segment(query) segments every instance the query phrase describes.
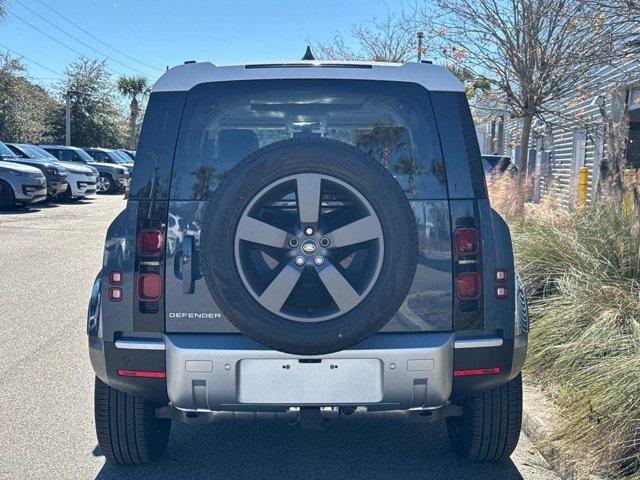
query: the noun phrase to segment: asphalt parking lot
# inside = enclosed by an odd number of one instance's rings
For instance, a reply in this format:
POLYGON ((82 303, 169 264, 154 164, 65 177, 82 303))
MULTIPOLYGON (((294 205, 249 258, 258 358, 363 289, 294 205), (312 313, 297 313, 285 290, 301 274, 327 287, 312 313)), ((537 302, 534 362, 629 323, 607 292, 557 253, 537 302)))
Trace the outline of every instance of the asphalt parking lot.
POLYGON ((119 195, 95 197, 72 204, 49 205, 0 215, 0 419, 0 478, 68 478, 131 479, 196 478, 245 479, 254 478, 293 479, 403 479, 407 478, 544 479, 559 478, 544 467, 544 462, 523 435, 512 461, 496 465, 477 465, 463 462, 450 452, 442 424, 402 424, 384 421, 330 425, 322 430, 306 430, 281 424, 271 425, 248 423, 195 426, 174 425, 167 453, 161 462, 147 467, 116 467, 106 463, 96 443, 93 421, 93 375, 88 359, 85 332, 86 307, 91 284, 101 265, 103 242, 108 225, 126 203, 119 195))

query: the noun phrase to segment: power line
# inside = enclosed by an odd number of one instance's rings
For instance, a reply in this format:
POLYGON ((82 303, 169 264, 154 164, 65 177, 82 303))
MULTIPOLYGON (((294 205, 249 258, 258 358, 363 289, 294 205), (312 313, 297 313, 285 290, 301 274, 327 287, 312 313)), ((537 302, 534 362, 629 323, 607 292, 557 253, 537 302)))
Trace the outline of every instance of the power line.
MULTIPOLYGON (((83 57, 87 57, 85 54, 71 47, 55 38, 44 31, 25 20, 21 17, 17 15, 12 11, 5 7, 7 12, 14 17, 18 19, 35 30, 44 35, 53 41, 67 49, 83 57)), ((120 75, 125 75, 124 73, 114 69, 109 69, 116 73, 120 75)))
POLYGON ((147 75, 147 73, 129 65, 123 63, 111 57, 107 54, 88 44, 82 40, 67 32, 63 29, 59 27, 29 7, 19 0, 13 0, 17 3, 21 5, 42 20, 57 30, 90 49, 105 57, 113 62, 118 64, 124 67, 142 74, 147 75))
POLYGON ((116 52, 140 64, 152 69, 163 72, 164 70, 160 68, 150 65, 140 60, 135 58, 105 42, 88 31, 81 26, 71 20, 67 17, 63 15, 47 4, 41 0, 36 0, 41 4, 48 9, 58 16, 77 28, 95 40, 116 52))
POLYGON ((31 63, 36 65, 60 77, 64 76, 63 75, 55 71, 50 68, 43 65, 38 62, 27 57, 1 44, 0 43, 0 47, 5 49, 8 51, 25 59, 31 63))

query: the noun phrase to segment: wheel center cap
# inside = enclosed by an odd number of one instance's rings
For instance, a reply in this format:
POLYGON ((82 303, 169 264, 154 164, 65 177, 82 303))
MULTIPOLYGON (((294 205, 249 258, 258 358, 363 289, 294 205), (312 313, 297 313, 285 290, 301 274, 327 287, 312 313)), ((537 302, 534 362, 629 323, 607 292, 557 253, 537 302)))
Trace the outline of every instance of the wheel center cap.
POLYGON ((301 248, 303 253, 307 255, 314 255, 317 251, 318 247, 316 242, 314 240, 308 239, 303 242, 301 248))

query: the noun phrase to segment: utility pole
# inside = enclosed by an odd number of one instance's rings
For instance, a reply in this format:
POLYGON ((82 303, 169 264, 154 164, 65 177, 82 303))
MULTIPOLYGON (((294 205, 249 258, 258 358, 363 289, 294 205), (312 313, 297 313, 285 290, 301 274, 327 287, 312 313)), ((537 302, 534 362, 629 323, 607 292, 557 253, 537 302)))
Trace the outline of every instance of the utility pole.
POLYGON ((65 95, 65 145, 70 147, 71 143, 71 110, 70 112, 71 104, 71 100, 73 96, 76 101, 81 99, 85 95, 89 95, 82 92, 69 90, 65 95))
POLYGON ((417 61, 421 63, 422 55, 424 33, 422 32, 417 32, 418 45, 417 48, 417 61))

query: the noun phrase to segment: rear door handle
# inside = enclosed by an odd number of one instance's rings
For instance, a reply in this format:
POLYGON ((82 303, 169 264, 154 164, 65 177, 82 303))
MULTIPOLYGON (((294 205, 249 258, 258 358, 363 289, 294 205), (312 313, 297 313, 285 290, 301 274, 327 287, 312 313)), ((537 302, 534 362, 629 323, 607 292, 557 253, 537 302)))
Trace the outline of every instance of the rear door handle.
POLYGON ((188 235, 183 238, 183 253, 181 262, 182 266, 183 293, 188 294, 194 294, 194 287, 193 262, 195 237, 191 235, 188 235))

